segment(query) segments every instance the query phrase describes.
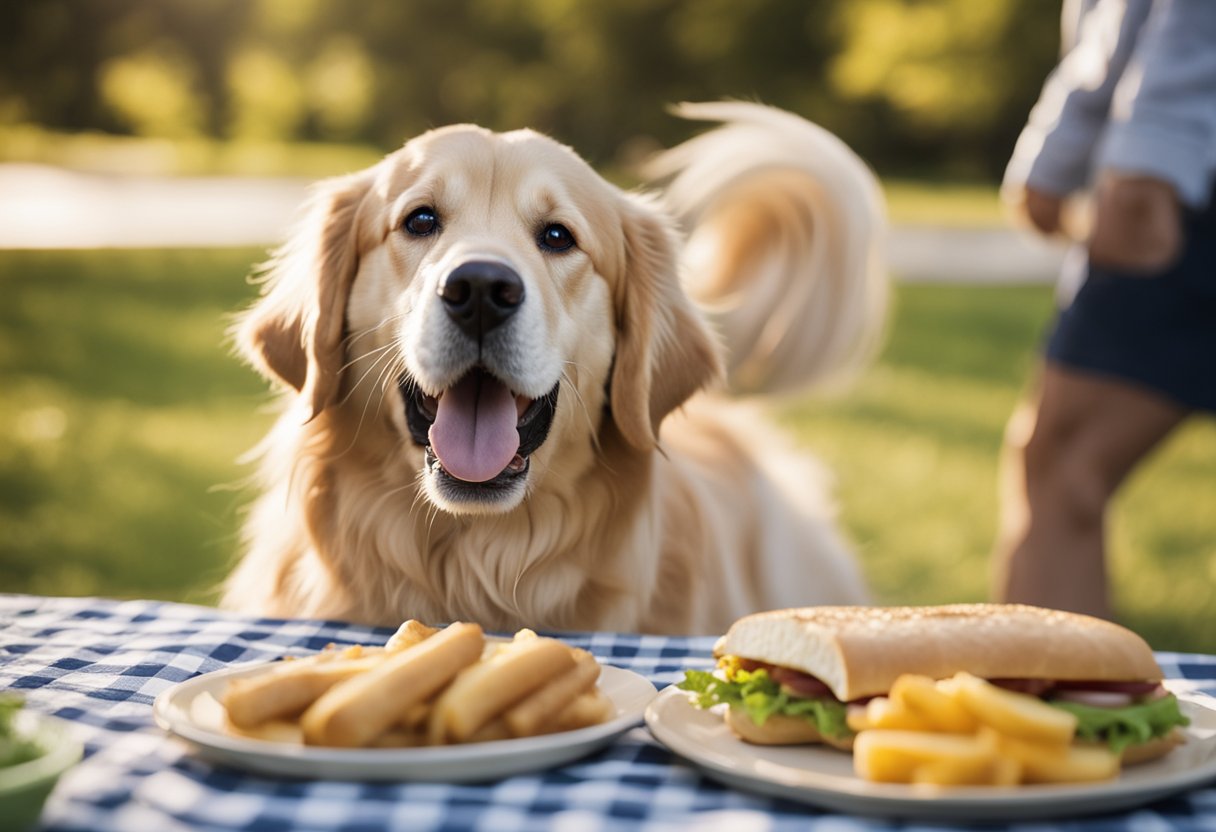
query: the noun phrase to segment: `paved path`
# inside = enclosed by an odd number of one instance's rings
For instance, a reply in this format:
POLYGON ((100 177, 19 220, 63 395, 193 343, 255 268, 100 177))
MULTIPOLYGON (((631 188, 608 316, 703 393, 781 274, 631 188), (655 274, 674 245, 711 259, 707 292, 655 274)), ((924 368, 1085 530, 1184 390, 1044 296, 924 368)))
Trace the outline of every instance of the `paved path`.
MULTIPOLYGON (((0 165, 0 249, 25 248, 169 247, 268 246, 283 238, 306 192, 310 180, 285 178, 173 178, 113 176, 79 173, 38 165, 0 165)), ((892 230, 889 249, 892 272, 900 279, 915 281, 992 282, 1045 282, 1054 280, 1064 250, 1007 229, 900 226, 892 230)))

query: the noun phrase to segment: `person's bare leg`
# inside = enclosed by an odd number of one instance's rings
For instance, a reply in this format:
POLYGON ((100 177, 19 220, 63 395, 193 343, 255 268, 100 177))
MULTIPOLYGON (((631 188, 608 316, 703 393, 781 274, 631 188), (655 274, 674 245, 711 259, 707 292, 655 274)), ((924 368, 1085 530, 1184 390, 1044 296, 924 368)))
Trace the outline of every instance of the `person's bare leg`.
POLYGON ((1126 475, 1189 414, 1185 408, 1145 389, 1048 363, 1044 368, 1037 403, 1023 403, 1010 420, 1001 462, 1001 528, 993 558, 997 600, 1032 604, 1112 618, 1107 586, 1104 537, 1105 513, 1109 501, 1126 475))

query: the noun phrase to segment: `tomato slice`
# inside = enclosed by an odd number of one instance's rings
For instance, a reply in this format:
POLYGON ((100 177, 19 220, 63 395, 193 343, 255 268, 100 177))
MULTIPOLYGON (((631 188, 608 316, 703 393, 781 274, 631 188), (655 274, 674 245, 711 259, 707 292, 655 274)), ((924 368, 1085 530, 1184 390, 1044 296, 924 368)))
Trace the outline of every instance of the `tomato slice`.
POLYGON ((1054 688, 1058 690, 1119 693, 1137 696, 1153 693, 1160 686, 1160 682, 1150 681, 1127 681, 1121 682, 1084 680, 1080 681, 1068 680, 1061 680, 1054 683, 1054 688))
POLYGON ((774 681, 786 688, 790 693, 805 698, 836 698, 828 686, 816 677, 794 669, 749 659, 738 659, 738 665, 741 669, 751 672, 761 669, 765 670, 774 681))
POLYGON ((1033 696, 1040 696, 1054 687, 1054 682, 1050 680, 1040 679, 1010 678, 996 678, 986 680, 992 684, 1004 689, 1033 696))
POLYGON ((788 668, 774 666, 769 669, 770 677, 777 682, 799 696, 807 698, 835 698, 830 688, 818 678, 802 672, 788 668))

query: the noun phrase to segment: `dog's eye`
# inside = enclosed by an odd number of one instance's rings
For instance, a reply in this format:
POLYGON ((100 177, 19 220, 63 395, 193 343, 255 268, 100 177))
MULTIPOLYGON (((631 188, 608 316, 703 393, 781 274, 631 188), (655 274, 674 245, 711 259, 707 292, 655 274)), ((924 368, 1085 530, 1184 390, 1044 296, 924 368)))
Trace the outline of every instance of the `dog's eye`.
POLYGON ((439 222, 438 217, 434 209, 428 206, 423 206, 412 211, 403 222, 403 228, 412 235, 425 237, 435 233, 439 228, 439 222))
POLYGON ((538 241, 541 248, 549 251, 560 252, 568 250, 576 244, 573 234, 564 225, 553 223, 545 226, 540 233, 538 241))

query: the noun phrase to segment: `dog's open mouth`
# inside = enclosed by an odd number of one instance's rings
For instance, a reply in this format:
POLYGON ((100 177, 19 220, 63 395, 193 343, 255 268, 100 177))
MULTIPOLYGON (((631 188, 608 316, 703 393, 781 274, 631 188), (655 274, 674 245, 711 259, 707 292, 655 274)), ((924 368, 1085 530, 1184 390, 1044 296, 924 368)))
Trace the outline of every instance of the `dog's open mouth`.
POLYGON ((414 441, 426 449, 427 469, 463 483, 491 487, 506 485, 528 471, 530 455, 546 440, 555 414, 559 388, 557 383, 545 396, 535 399, 515 394, 501 381, 481 368, 474 368, 452 386, 435 397, 425 394, 412 379, 405 377, 399 382, 404 401, 409 432, 414 441))

